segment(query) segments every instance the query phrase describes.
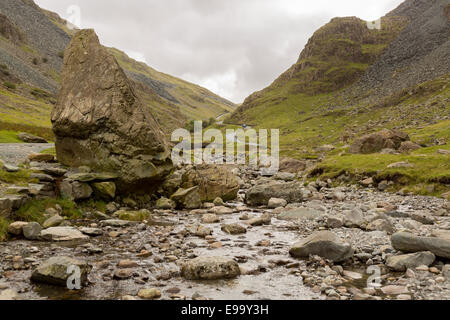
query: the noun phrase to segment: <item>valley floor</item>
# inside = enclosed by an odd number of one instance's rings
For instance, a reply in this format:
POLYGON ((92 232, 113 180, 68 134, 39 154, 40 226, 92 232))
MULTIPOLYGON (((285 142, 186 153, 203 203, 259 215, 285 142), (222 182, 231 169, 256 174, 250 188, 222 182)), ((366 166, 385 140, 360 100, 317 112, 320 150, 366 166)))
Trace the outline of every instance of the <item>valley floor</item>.
POLYGON ((407 272, 392 272, 385 265, 387 257, 399 254, 391 245, 391 235, 393 231, 409 230, 417 235, 431 235, 438 230, 448 238, 450 231, 449 202, 439 198, 379 192, 371 189, 360 189, 354 186, 334 188, 326 184, 303 202, 290 204, 286 208, 270 209, 266 207, 250 208, 243 203, 243 196, 249 187, 266 179, 250 168, 240 168, 240 175, 244 183, 237 200, 220 206, 190 211, 154 210, 148 222, 121 222, 119 227, 116 220, 99 220, 93 217, 92 212, 82 212, 83 219, 67 220, 62 225, 74 227, 89 235, 88 239, 64 242, 32 241, 16 238, 0 244, 0 297, 19 299, 136 299, 140 288, 157 288, 162 294, 162 299, 291 299, 295 300, 326 299, 348 300, 353 299, 450 299, 450 288, 448 260, 439 258, 429 267, 410 268, 407 272), (90 285, 78 292, 47 285, 41 285, 29 282, 33 269, 47 259, 56 256, 67 256, 89 262, 93 267, 89 277, 90 285), (318 230, 331 230, 355 249, 355 257, 343 263, 335 263, 316 256, 303 260, 293 258, 288 254, 292 244, 318 230), (208 281, 189 281, 180 275, 182 261, 205 256, 220 256, 233 259, 239 263, 242 275, 234 280, 208 281), (368 221, 382 219, 389 222, 388 226, 370 229, 356 223, 350 228, 332 224, 332 218, 342 219, 356 210, 368 221), (246 233, 238 235, 225 234, 220 226, 238 222, 247 229, 246 233), (379 287, 367 287, 372 266, 379 267, 379 287), (298 220, 280 220, 280 213, 297 209, 298 220), (249 225, 248 221, 269 214, 271 220, 266 224, 249 225), (206 213, 218 215, 218 222, 209 224, 202 219, 206 213), (200 235, 199 228, 209 230, 200 235))

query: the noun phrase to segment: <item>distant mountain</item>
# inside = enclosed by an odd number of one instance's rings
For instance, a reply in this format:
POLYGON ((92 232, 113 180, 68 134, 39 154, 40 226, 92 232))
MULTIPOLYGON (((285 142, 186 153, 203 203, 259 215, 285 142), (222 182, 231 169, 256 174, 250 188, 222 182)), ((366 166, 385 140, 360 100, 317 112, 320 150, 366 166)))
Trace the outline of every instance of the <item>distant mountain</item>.
MULTIPOLYGON (((50 136, 50 114, 59 86, 64 50, 68 44, 73 33, 67 26, 66 22, 55 13, 42 9, 31 0, 1 0, 0 5, 0 129, 10 129, 34 132, 50 136)), ((110 47, 110 50, 133 81, 138 92, 151 109, 165 131, 169 132, 175 128, 182 127, 191 119, 209 119, 234 110, 234 104, 201 87, 157 71, 140 62, 135 61, 119 50, 110 47)))
POLYGON ((381 19, 381 30, 369 29, 366 22, 355 17, 335 18, 314 33, 295 64, 268 87, 249 96, 225 123, 240 124, 245 123, 258 127, 281 129, 281 149, 284 154, 301 157, 308 156, 323 144, 341 145, 359 135, 386 127, 405 129, 436 123, 450 118, 450 98, 449 79, 450 66, 449 15, 449 0, 408 0, 381 19))

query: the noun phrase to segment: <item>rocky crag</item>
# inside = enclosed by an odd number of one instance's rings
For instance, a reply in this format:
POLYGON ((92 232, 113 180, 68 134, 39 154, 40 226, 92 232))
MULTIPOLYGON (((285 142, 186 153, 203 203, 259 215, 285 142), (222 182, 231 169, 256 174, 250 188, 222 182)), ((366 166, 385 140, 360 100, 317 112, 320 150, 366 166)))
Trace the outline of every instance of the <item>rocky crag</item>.
POLYGON ((56 141, 56 154, 60 163, 71 167, 90 166, 93 170, 117 173, 125 185, 142 185, 156 180, 160 180, 171 171, 170 153, 164 134, 150 111, 135 94, 132 84, 113 56, 100 44, 97 36, 93 30, 81 30, 75 34, 66 50, 62 75, 61 87, 56 105, 52 113, 52 120, 56 141))

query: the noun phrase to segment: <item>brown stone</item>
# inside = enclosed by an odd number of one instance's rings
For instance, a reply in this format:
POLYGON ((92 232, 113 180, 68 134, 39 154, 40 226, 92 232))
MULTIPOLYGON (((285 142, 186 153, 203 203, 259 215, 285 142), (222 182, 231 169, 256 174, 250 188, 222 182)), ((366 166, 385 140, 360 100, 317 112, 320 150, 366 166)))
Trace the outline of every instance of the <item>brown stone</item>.
POLYGON ((281 160, 280 158, 279 171, 282 172, 287 172, 291 173, 296 174, 305 170, 306 168, 306 162, 295 159, 289 158, 282 158, 281 160))
POLYGON ((73 167, 88 166, 97 172, 111 172, 119 174, 120 186, 126 186, 155 188, 154 182, 163 180, 172 167, 167 142, 159 125, 151 114, 149 107, 143 104, 136 94, 132 84, 114 57, 100 44, 97 36, 93 30, 81 30, 75 34, 65 53, 61 86, 57 103, 52 113, 53 130, 56 137, 56 152, 60 163, 73 167))
POLYGON ((236 176, 232 172, 230 167, 225 165, 202 165, 188 170, 183 176, 183 188, 189 188, 194 186, 198 186, 201 199, 204 202, 212 202, 219 197, 225 201, 236 199, 239 188, 239 184, 236 176))
POLYGON ((409 141, 409 137, 407 133, 385 129, 382 131, 364 136, 358 139, 353 143, 349 149, 349 152, 355 154, 367 154, 379 152, 386 148, 397 150, 401 147, 402 142, 409 141))
POLYGON ((28 160, 35 162, 53 162, 55 159, 53 155, 49 154, 31 154, 28 156, 28 160))

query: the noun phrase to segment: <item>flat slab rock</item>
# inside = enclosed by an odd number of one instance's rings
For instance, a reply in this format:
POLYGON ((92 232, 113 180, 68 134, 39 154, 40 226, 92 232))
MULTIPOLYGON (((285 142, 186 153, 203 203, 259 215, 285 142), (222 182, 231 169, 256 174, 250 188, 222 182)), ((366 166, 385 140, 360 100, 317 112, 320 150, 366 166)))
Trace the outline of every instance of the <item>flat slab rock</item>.
POLYGON ((85 240, 89 239, 89 236, 85 235, 77 229, 72 227, 53 227, 41 231, 40 237, 44 240, 51 241, 68 241, 85 240))
POLYGON ((241 272, 239 266, 237 262, 230 258, 220 257, 200 257, 195 259, 188 261, 182 265, 181 272, 183 277, 189 280, 208 280, 231 279, 235 278, 239 276, 241 272))
POLYGON ((69 268, 75 266, 80 269, 80 283, 84 285, 88 282, 87 278, 92 268, 89 264, 83 261, 78 260, 63 256, 53 257, 45 261, 32 272, 31 281, 49 284, 66 287, 69 276, 73 274, 69 268))
POLYGON ((408 253, 420 252, 425 251, 429 251, 439 257, 444 258, 450 259, 450 240, 444 239, 443 238, 425 237, 417 236, 413 234, 405 232, 401 232, 394 234, 391 238, 392 245, 396 250, 408 253))
POLYGON ((352 257, 354 253, 354 251, 350 245, 341 241, 337 235, 329 231, 321 231, 314 233, 310 236, 294 244, 289 251, 290 255, 297 258, 306 258, 312 255, 317 255, 335 262, 339 262, 344 261, 352 257))

